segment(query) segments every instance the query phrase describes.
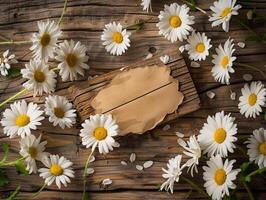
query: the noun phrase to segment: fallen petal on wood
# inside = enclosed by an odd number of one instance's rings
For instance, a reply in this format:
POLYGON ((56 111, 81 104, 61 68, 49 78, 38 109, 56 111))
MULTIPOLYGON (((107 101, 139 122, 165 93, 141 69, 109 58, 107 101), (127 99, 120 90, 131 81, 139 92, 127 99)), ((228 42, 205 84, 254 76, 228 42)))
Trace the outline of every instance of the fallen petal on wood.
POLYGON ((153 165, 153 161, 146 161, 145 163, 144 161, 143 167, 145 168, 149 168, 153 165))

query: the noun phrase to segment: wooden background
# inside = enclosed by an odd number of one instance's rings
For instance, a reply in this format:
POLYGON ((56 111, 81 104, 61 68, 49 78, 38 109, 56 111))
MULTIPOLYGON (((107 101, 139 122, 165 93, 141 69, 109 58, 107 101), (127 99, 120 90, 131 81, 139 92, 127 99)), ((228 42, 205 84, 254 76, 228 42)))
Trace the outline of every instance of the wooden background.
MULTIPOLYGON (((255 80, 264 80, 260 73, 243 68, 236 68, 236 73, 232 75, 230 86, 225 86, 215 82, 211 75, 211 57, 201 63, 201 69, 189 68, 193 79, 201 99, 202 105, 201 109, 169 123, 171 130, 163 131, 161 126, 152 131, 141 136, 133 135, 123 138, 119 138, 120 148, 105 156, 95 153, 96 161, 91 165, 95 170, 95 174, 89 177, 88 184, 88 190, 90 194, 90 199, 172 199, 186 199, 190 186, 182 182, 176 184, 174 196, 164 192, 158 192, 158 187, 163 181, 161 168, 166 166, 167 160, 182 151, 177 145, 175 131, 183 132, 188 138, 191 134, 198 134, 207 116, 223 110, 227 113, 231 112, 238 122, 239 134, 244 135, 251 134, 252 130, 266 126, 262 116, 255 119, 246 119, 241 116, 237 107, 238 100, 234 101, 230 100, 230 90, 237 92, 237 99, 245 82, 242 77, 246 73, 252 74, 255 80), (147 160, 154 160, 153 167, 141 172, 135 169, 135 165, 122 166, 119 161, 128 159, 131 152, 136 152, 137 157, 136 164, 141 164, 147 160), (100 187, 100 182, 107 177, 113 180, 113 184, 107 188, 100 187), (211 100, 205 95, 208 90, 216 93, 215 99, 211 100)), ((106 72, 145 58, 150 50, 156 55, 166 49, 174 48, 177 44, 172 44, 158 34, 158 30, 156 26, 158 13, 163 9, 163 5, 182 1, 158 0, 152 0, 154 13, 145 13, 140 5, 140 0, 69 0, 67 12, 61 25, 63 32, 62 39, 68 39, 79 40, 84 44, 88 46, 90 59, 88 64, 92 67, 81 80, 85 80, 90 76, 102 74, 106 72), (118 21, 125 25, 133 24, 138 20, 149 20, 142 30, 131 36, 132 45, 125 55, 118 57, 110 56, 101 44, 100 37, 104 24, 114 21, 118 21)), ((37 20, 50 19, 58 20, 62 11, 64 0, 0 0, 0 33, 5 36, 17 40, 28 40, 37 29, 37 20)), ((81 144, 77 128, 63 130, 48 123, 46 119, 37 134, 42 133, 44 139, 48 140, 47 151, 65 156, 74 162, 76 177, 67 188, 60 190, 54 185, 48 187, 35 199, 80 199, 82 192, 82 180, 81 176, 84 164, 89 153, 81 144)), ((206 16, 199 12, 192 12, 196 19, 195 29, 199 31, 205 31, 212 40, 212 44, 215 46, 231 37, 237 42, 244 41, 251 33, 240 26, 234 18, 231 22, 230 33, 225 33, 220 27, 212 28, 206 16)), ((237 47, 236 55, 239 62, 253 64, 264 70, 266 50, 265 43, 247 42, 244 49, 237 47)), ((7 171, 12 183, 6 187, 0 189, 3 195, 14 190, 18 184, 22 184, 23 198, 38 190, 44 181, 37 175, 33 175, 26 177, 18 176, 13 168, 8 168, 7 171)), ((0 101, 2 101, 21 89, 22 79, 20 77, 13 79, 0 78, 0 101)), ((14 46, 0 46, 0 53, 8 48, 19 57, 21 69, 30 58, 30 54, 22 58, 29 50, 30 45, 24 45, 14 46)), ((252 1, 246 0, 237 1, 245 7, 241 11, 241 18, 245 18, 245 14, 248 9, 257 7, 257 12, 263 15, 266 11, 266 0, 260 0, 252 1)), ((10 159, 17 159, 19 148, 18 139, 8 139, 1 131, 0 143, 9 143, 11 147, 10 159)), ((266 194, 265 185, 265 180, 258 178, 251 186, 258 199, 265 199, 266 194)), ((213 0, 198 0, 198 5, 209 12, 209 8, 213 0)), ((74 83, 70 82, 62 83, 58 78, 57 91, 70 87, 74 83)), ((33 98, 29 93, 22 98, 42 104, 43 98, 33 98)), ((237 150, 230 158, 236 158, 239 162, 247 158, 237 150)), ((253 29, 258 33, 264 33, 265 29, 259 22, 253 29)), ((203 199, 197 192, 193 192, 189 199, 203 199)), ((241 199, 248 199, 242 187, 240 191, 241 199)), ((202 179, 200 174, 198 180, 202 179)))

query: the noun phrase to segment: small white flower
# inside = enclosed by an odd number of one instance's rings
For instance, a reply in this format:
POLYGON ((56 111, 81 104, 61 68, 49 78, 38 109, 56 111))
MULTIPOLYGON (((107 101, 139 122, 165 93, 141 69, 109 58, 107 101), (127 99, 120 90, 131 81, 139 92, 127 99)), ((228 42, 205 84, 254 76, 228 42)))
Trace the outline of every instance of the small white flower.
POLYGON ((105 28, 101 36, 101 40, 103 41, 103 45, 104 45, 107 52, 110 52, 111 55, 115 55, 119 56, 123 54, 130 46, 130 41, 129 36, 130 38, 131 33, 124 29, 120 23, 116 24, 116 22, 114 22, 106 25, 105 24, 105 28))
POLYGON ((21 70, 22 77, 27 79, 27 80, 23 85, 26 89, 31 90, 33 90, 34 96, 38 95, 42 95, 44 92, 50 94, 48 93, 54 92, 56 85, 56 74, 53 70, 49 70, 49 66, 45 63, 42 61, 32 60, 31 59, 29 63, 25 65, 25 69, 21 70))
POLYGON ((41 122, 39 122, 45 118, 41 116, 43 113, 37 105, 31 102, 32 103, 27 104, 25 100, 21 100, 23 101, 15 102, 10 105, 10 109, 6 109, 3 114, 3 118, 1 121, 1 123, 4 128, 3 130, 5 134, 11 138, 15 137, 17 135, 21 136, 23 138, 27 135, 31 135, 31 129, 36 130, 37 126, 41 125, 41 122))
POLYGON ((45 112, 49 117, 49 121, 53 123, 54 127, 55 126, 59 125, 63 130, 65 127, 65 126, 69 128, 73 126, 76 122, 76 110, 74 109, 72 109, 72 103, 69 102, 66 97, 62 96, 56 96, 58 95, 53 96, 49 95, 50 96, 46 97, 45 104, 45 112))
POLYGON ((57 45, 58 38, 59 38, 62 32, 61 32, 59 27, 57 23, 54 21, 47 20, 46 22, 42 21, 38 21, 38 25, 39 31, 38 33, 34 33, 31 40, 32 40, 33 44, 30 50, 32 50, 34 54, 34 58, 40 59, 46 61, 48 61, 49 58, 53 58, 54 56, 54 52, 57 45))
POLYGON ((191 135, 188 142, 187 140, 187 144, 183 139, 178 139, 178 141, 179 145, 183 147, 186 150, 182 152, 186 155, 186 156, 191 157, 186 163, 185 165, 188 167, 188 172, 190 169, 191 175, 193 178, 193 174, 194 170, 197 174, 198 172, 197 165, 199 165, 199 160, 201 156, 201 148, 194 134, 192 137, 191 135))
POLYGON ((8 75, 8 71, 11 67, 11 64, 15 64, 19 62, 15 59, 15 55, 13 54, 12 54, 8 56, 9 52, 9 50, 7 50, 3 53, 3 57, 0 58, 0 72, 2 76, 6 76, 8 75))
POLYGON ((159 21, 156 25, 159 29, 159 34, 164 36, 166 39, 171 41, 172 43, 177 41, 178 40, 182 41, 181 42, 185 39, 187 39, 187 37, 193 29, 193 28, 190 26, 194 24, 194 16, 191 16, 188 14, 190 9, 186 4, 180 6, 180 5, 176 3, 174 3, 169 6, 167 5, 164 6, 164 11, 160 11, 160 15, 158 16, 159 20, 159 21))
POLYGON ((148 12, 150 10, 152 12, 151 0, 142 0, 141 5, 143 6, 143 10, 146 10, 148 12))
POLYGON ((74 178, 74 172, 72 169, 72 167, 73 163, 64 157, 63 156, 59 157, 59 155, 49 155, 51 156, 47 157, 42 161, 43 163, 47 168, 42 168, 38 170, 40 173, 40 178, 41 176, 44 180, 45 178, 45 183, 49 186, 55 181, 58 188, 61 189, 61 183, 66 187, 67 187, 67 183, 71 183, 70 178, 74 178))
POLYGON ((21 139, 20 144, 21 149, 19 153, 20 153, 21 156, 26 157, 25 162, 27 166, 25 169, 29 171, 30 175, 32 172, 35 173, 37 172, 37 168, 36 161, 41 161, 50 154, 46 152, 44 152, 47 141, 40 142, 41 140, 41 135, 37 138, 33 135, 29 135, 24 138, 21 139))
POLYGON ((262 112, 262 107, 266 106, 265 105, 266 99, 266 89, 262 83, 260 82, 252 82, 250 85, 245 83, 244 88, 241 89, 242 95, 241 97, 240 95, 238 107, 240 109, 240 113, 243 115, 244 114, 246 118, 251 117, 255 118, 257 116, 262 112))
POLYGON ((84 69, 89 69, 89 66, 85 63, 87 62, 89 58, 86 54, 87 48, 79 42, 76 43, 72 40, 69 42, 65 40, 65 41, 59 44, 59 48, 56 49, 56 54, 55 59, 60 62, 58 66, 59 70, 60 70, 59 73, 62 78, 63 81, 66 81, 70 79, 70 81, 77 80, 78 76, 76 75, 79 74, 84 77, 84 69))
POLYGON ((229 24, 230 20, 233 15, 238 15, 238 10, 243 6, 239 5, 234 5, 236 4, 236 0, 217 0, 219 1, 215 1, 213 6, 210 7, 210 8, 213 12, 211 17, 209 19, 212 23, 212 27, 217 26, 221 24, 224 31, 228 32, 229 30, 229 24))
POLYGON ((213 46, 210 44, 211 40, 210 38, 209 40, 205 34, 206 33, 201 33, 197 32, 197 33, 193 31, 191 35, 189 36, 187 40, 188 44, 185 45, 185 48, 188 52, 190 60, 198 61, 205 60, 206 58, 209 54, 209 49, 213 46))
POLYGON ((207 166, 202 167, 204 171, 203 175, 203 179, 205 180, 204 188, 205 187, 207 192, 209 196, 211 196, 213 200, 222 200, 225 195, 229 196, 229 189, 236 189, 236 185, 232 182, 237 179, 236 178, 238 174, 240 171, 240 169, 233 169, 233 164, 237 161, 233 160, 229 161, 227 158, 224 163, 220 155, 218 155, 214 157, 211 157, 209 161, 207 161, 207 166))
POLYGON ((80 136, 82 137, 82 144, 86 146, 86 148, 92 147, 93 151, 98 145, 99 153, 103 154, 109 153, 109 151, 112 151, 114 146, 115 146, 115 141, 113 137, 118 135, 118 126, 115 121, 112 117, 111 115, 105 115, 95 114, 97 115, 93 115, 82 124, 82 128, 80 132, 80 136))
POLYGON ((237 126, 234 122, 235 118, 231 118, 230 114, 226 115, 225 116, 224 111, 215 114, 215 116, 208 116, 207 121, 207 123, 205 123, 198 136, 198 140, 201 147, 203 151, 203 153, 207 153, 209 157, 215 155, 219 154, 223 157, 226 157, 228 155, 228 151, 232 153, 234 152, 235 144, 233 143, 237 141, 236 133, 237 135, 237 126))
POLYGON ((249 155, 249 159, 250 161, 254 161, 259 167, 260 168, 266 167, 266 130, 263 128, 259 128, 261 129, 254 130, 253 133, 248 140, 247 142, 246 140, 248 150, 247 153, 249 155))
POLYGON ((236 59, 237 58, 233 56, 233 54, 235 50, 233 47, 234 47, 233 40, 229 38, 225 43, 223 48, 221 44, 220 44, 218 48, 216 48, 216 55, 213 55, 213 59, 212 62, 214 65, 214 67, 212 69, 212 74, 215 80, 223 84, 229 84, 230 77, 229 73, 234 73, 235 71, 233 68, 233 63, 236 59))
POLYGON ((179 181, 179 177, 181 176, 183 168, 186 166, 184 165, 181 166, 181 161, 182 157, 183 156, 179 155, 174 158, 171 158, 168 162, 167 167, 168 169, 161 168, 166 173, 161 176, 166 179, 168 179, 161 185, 160 190, 166 189, 164 190, 168 191, 172 191, 170 192, 173 193, 174 183, 179 181))

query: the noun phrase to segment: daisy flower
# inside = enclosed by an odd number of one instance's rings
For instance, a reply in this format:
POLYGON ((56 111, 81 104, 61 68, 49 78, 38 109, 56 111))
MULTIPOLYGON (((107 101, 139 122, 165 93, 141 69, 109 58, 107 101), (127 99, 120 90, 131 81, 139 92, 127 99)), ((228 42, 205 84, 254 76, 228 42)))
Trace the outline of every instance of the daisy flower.
POLYGON ((212 69, 212 74, 215 80, 222 83, 223 84, 229 84, 229 81, 230 77, 229 73, 234 73, 235 71, 233 68, 233 63, 236 59, 237 58, 233 56, 233 54, 235 50, 233 47, 234 47, 233 40, 229 38, 225 43, 223 48, 221 44, 220 44, 218 48, 216 48, 216 55, 213 55, 213 59, 212 62, 215 66, 212 69))
POLYGON ((33 90, 34 96, 38 95, 42 95, 45 91, 45 93, 49 93, 54 92, 56 85, 56 74, 53 70, 49 70, 49 67, 45 62, 41 61, 34 60, 30 60, 30 62, 24 66, 26 68, 21 70, 22 77, 28 79, 23 85, 26 89, 31 90, 33 90))
POLYGON ((193 34, 189 36, 187 42, 189 43, 185 45, 185 49, 188 51, 189 57, 191 60, 198 61, 205 60, 208 55, 209 55, 209 50, 212 46, 210 43, 211 39, 208 39, 205 33, 197 33, 193 31, 192 33, 193 34))
POLYGON ((188 172, 190 169, 192 178, 194 170, 197 174, 198 173, 197 166, 199 164, 199 160, 201 156, 201 148, 194 134, 193 136, 192 136, 190 136, 189 141, 186 143, 183 139, 179 138, 178 140, 178 144, 184 148, 186 150, 182 152, 187 156, 190 157, 188 161, 187 161, 185 165, 188 167, 188 172))
POLYGON ((86 54, 87 48, 79 42, 76 43, 72 40, 69 42, 65 40, 63 43, 60 43, 59 47, 56 51, 56 55, 55 59, 61 63, 58 66, 59 70, 60 69, 59 73, 61 76, 63 81, 67 81, 69 79, 72 81, 77 79, 78 78, 77 74, 84 76, 84 69, 89 69, 89 66, 85 63, 87 62, 89 58, 86 54))
POLYGON ((180 6, 179 4, 175 3, 174 3, 169 6, 167 5, 164 6, 164 11, 160 11, 160 15, 158 16, 159 20, 159 21, 156 25, 159 29, 159 34, 164 36, 166 39, 171 41, 172 43, 177 41, 178 40, 182 42, 185 39, 187 39, 187 37, 193 29, 193 28, 190 26, 194 24, 194 16, 191 16, 188 14, 190 10, 188 6, 184 4, 180 6))
POLYGON ((213 6, 210 7, 210 8, 213 12, 212 16, 208 19, 212 22, 212 27, 218 26, 218 25, 222 24, 222 27, 224 31, 228 32, 229 30, 229 23, 232 15, 238 15, 238 10, 243 6, 239 5, 234 5, 236 4, 236 0, 217 0, 219 1, 215 1, 213 6))
POLYGON ((251 117, 255 118, 257 116, 262 112, 262 108, 260 108, 265 106, 266 98, 266 89, 262 83, 260 82, 252 82, 250 85, 245 83, 244 88, 241 89, 242 95, 241 97, 240 95, 238 107, 240 109, 240 113, 245 115, 246 118, 251 117))
POLYGON ((203 175, 203 179, 205 180, 204 188, 205 187, 207 192, 209 196, 211 196, 213 200, 221 200, 225 195, 229 196, 229 189, 234 189, 237 187, 236 186, 233 182, 236 178, 238 174, 240 171, 240 169, 233 169, 233 164, 237 161, 233 160, 229 161, 227 158, 224 163, 220 155, 216 155, 215 157, 211 157, 209 161, 207 161, 207 166, 202 167, 204 171, 203 175))
POLYGON ((249 159, 250 161, 254 161, 259 167, 260 168, 266 167, 266 130, 263 128, 259 128, 261 129, 254 130, 253 133, 248 140, 247 142, 246 140, 248 150, 247 153, 249 155, 249 159))
POLYGON ((30 175, 32 172, 35 173, 37 172, 37 168, 36 161, 41 161, 50 154, 46 152, 44 152, 47 141, 40 142, 41 140, 41 135, 37 138, 33 135, 29 135, 24 138, 21 139, 20 144, 21 149, 20 151, 20 155, 24 157, 28 157, 25 160, 27 167, 25 169, 29 171, 30 175))
POLYGON ((6 109, 3 114, 3 119, 2 117, 1 123, 4 128, 3 130, 5 134, 11 138, 12 138, 17 135, 21 136, 23 138, 27 135, 31 135, 31 129, 36 130, 37 126, 41 125, 41 122, 39 122, 45 118, 41 116, 43 113, 37 105, 31 102, 32 103, 27 104, 25 100, 21 100, 23 101, 15 102, 10 105, 10 109, 6 109))
POLYGON ((45 178, 45 183, 49 186, 55 181, 58 188, 61 189, 61 183, 66 187, 67 187, 67 183, 71 183, 70 178, 74 178, 74 172, 72 169, 72 167, 73 163, 64 157, 63 156, 59 157, 59 155, 49 155, 51 156, 47 157, 42 161, 43 163, 47 168, 42 168, 38 170, 40 173, 40 178, 41 176, 44 180, 45 178))
POLYGON ((116 24, 116 22, 114 22, 106 25, 105 24, 105 28, 101 36, 101 40, 104 41, 103 44, 104 45, 107 52, 110 52, 111 55, 115 55, 119 56, 123 54, 130 46, 130 42, 129 38, 131 34, 131 33, 124 29, 120 23, 116 24))
POLYGON ((142 0, 141 6, 142 5, 143 6, 143 10, 146 10, 148 13, 149 10, 152 11, 151 2, 151 0, 142 0))
POLYGON ((38 21, 38 25, 39 31, 38 33, 34 33, 31 40, 32 40, 33 44, 30 50, 32 50, 34 54, 33 56, 38 59, 48 61, 49 58, 53 58, 55 49, 57 45, 58 38, 59 38, 62 32, 61 32, 59 27, 57 23, 54 21, 46 20, 48 21, 38 21))
POLYGON ((102 154, 108 153, 114 149, 112 148, 116 146, 115 139, 114 141, 113 137, 118 135, 118 126, 115 121, 116 120, 113 120, 111 115, 107 115, 98 114, 91 116, 90 117, 90 118, 86 120, 85 121, 82 125, 83 129, 81 129, 80 134, 82 138, 82 144, 86 146, 86 148, 92 147, 93 151, 98 145, 99 152, 102 154))
POLYGON ((15 55, 13 54, 12 54, 8 56, 9 52, 9 50, 7 50, 3 53, 3 57, 1 58, 0 59, 0 72, 2 76, 6 76, 8 75, 8 71, 11 67, 11 64, 15 64, 19 62, 15 59, 15 55))
POLYGON ((165 179, 168 179, 161 185, 160 190, 166 189, 164 190, 168 191, 172 191, 170 192, 173 193, 174 183, 179 181, 179 179, 182 173, 182 171, 185 166, 185 165, 180 166, 182 165, 181 164, 182 157, 183 156, 179 155, 174 158, 172 158, 168 161, 167 168, 169 169, 166 169, 162 168, 163 172, 166 172, 161 176, 165 179))
POLYGON ((235 118, 231 118, 230 114, 226 115, 225 116, 224 111, 215 114, 215 116, 208 116, 207 121, 207 123, 205 123, 198 136, 198 140, 203 152, 208 154, 208 156, 213 156, 219 154, 223 157, 225 157, 228 155, 228 151, 232 153, 234 152, 234 148, 235 148, 234 142, 237 141, 237 137, 235 136, 237 133, 237 126, 234 122, 235 118))
POLYGON ((65 127, 65 126, 69 128, 73 126, 72 125, 76 123, 76 110, 71 108, 73 108, 73 107, 72 103, 69 102, 66 97, 60 96, 56 96, 58 95, 53 96, 49 95, 51 96, 46 97, 45 104, 45 112, 49 117, 49 121, 53 123, 54 127, 55 126, 59 125, 63 130, 65 127))

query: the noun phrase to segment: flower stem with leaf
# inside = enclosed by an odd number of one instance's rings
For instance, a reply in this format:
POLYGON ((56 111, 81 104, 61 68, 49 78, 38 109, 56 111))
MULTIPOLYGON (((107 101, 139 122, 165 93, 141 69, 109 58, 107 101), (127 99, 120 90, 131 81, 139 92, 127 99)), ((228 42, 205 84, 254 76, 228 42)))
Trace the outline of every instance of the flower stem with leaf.
POLYGON ((183 176, 179 177, 190 185, 202 195, 208 199, 210 198, 208 194, 199 186, 194 182, 187 178, 183 176))

